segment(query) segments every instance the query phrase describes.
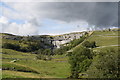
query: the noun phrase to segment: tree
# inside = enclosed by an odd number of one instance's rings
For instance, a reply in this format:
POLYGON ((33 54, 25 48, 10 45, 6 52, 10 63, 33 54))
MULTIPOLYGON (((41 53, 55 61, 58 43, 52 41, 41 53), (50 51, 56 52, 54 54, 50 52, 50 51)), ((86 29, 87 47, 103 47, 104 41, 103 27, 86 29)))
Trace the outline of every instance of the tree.
POLYGON ((51 50, 49 49, 45 49, 43 53, 45 54, 43 55, 51 55, 51 50))
POLYGON ((91 49, 92 48, 95 48, 96 46, 96 42, 94 41, 93 40, 90 44, 91 49))
POLYGON ((83 36, 78 39, 74 39, 74 40, 70 42, 71 46, 71 48, 75 47, 76 46, 82 42, 83 40, 84 42, 85 37, 83 36))
POLYGON ((88 42, 90 41, 85 41, 82 45, 87 48, 95 48, 96 46, 96 42, 94 41, 88 42))
MULTIPOLYGON (((119 76, 118 73, 118 60, 119 62, 118 58, 119 60, 118 55, 118 51, 111 48, 110 49, 102 50, 101 51, 98 56, 98 59, 96 63, 98 63, 94 66, 101 72, 103 72, 101 74, 103 75, 98 77, 102 78, 117 78, 119 76)), ((96 73, 96 75, 100 75, 98 74, 96 73)))
POLYGON ((90 65, 92 61, 91 62, 92 57, 92 53, 90 49, 85 48, 81 46, 79 47, 74 50, 73 51, 71 55, 69 57, 69 62, 71 65, 71 78, 79 78, 79 73, 86 71, 90 65))
POLYGON ((2 48, 11 49, 16 50, 20 50, 20 46, 17 44, 5 43, 2 45, 2 48))
POLYGON ((85 41, 82 45, 87 48, 90 48, 90 44, 91 45, 89 41, 85 41))

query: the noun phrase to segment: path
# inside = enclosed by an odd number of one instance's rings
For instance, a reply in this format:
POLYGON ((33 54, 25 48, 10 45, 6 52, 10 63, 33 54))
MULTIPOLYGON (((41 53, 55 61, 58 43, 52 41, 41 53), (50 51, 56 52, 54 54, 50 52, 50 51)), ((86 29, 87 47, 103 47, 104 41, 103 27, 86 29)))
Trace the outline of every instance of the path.
POLYGON ((86 39, 82 42, 70 50, 66 52, 71 52, 76 48, 78 47, 83 43, 90 37, 92 36, 93 32, 93 30, 86 39))
POLYGON ((107 46, 103 46, 97 47, 95 48, 100 48, 109 47, 116 46, 120 46, 120 45, 109 45, 107 46))

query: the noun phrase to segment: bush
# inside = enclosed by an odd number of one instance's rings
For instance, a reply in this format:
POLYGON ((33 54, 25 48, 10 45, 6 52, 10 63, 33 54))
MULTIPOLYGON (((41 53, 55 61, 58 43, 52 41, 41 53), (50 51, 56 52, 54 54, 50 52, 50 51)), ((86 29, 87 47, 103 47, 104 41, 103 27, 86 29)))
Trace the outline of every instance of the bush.
POLYGON ((43 52, 44 55, 51 55, 52 54, 50 49, 45 49, 43 52))
POLYGON ((59 48, 54 50, 54 54, 62 55, 63 54, 70 49, 67 48, 70 48, 66 46, 62 46, 59 48))
POLYGON ((88 78, 118 78, 120 74, 119 75, 120 67, 119 69, 120 66, 118 65, 120 60, 119 61, 120 57, 118 56, 119 52, 118 54, 118 48, 116 47, 110 47, 112 48, 108 47, 106 48, 101 48, 99 52, 96 53, 98 54, 94 57, 93 64, 92 64, 87 72, 88 76, 88 78))
POLYGON ((20 50, 20 46, 17 44, 5 43, 2 45, 2 48, 11 49, 16 50, 20 50))
POLYGON ((62 55, 63 54, 67 51, 78 45, 82 42, 83 42, 86 37, 82 36, 84 37, 79 38, 81 39, 76 39, 70 42, 70 45, 66 46, 62 46, 58 49, 56 49, 54 50, 54 54, 62 55))
POLYGON ((92 53, 90 49, 85 48, 81 46, 77 48, 76 48, 69 57, 69 62, 71 66, 71 78, 79 78, 79 73, 86 71, 92 62, 91 60, 92 58, 92 53))
MULTIPOLYGON (((97 63, 95 66, 100 72, 103 72, 101 74, 103 75, 99 77, 103 78, 117 78, 119 76, 118 73, 118 60, 119 62, 118 58, 119 60, 118 55, 118 51, 111 48, 109 49, 103 50, 99 53, 97 63)), ((96 75, 98 75, 97 73, 96 75)))
POLYGON ((95 41, 89 42, 90 41, 85 41, 82 45, 87 48, 95 48, 96 46, 96 42, 95 41))
POLYGON ((75 47, 76 46, 82 42, 83 42, 86 37, 82 36, 84 37, 79 38, 81 39, 76 39, 70 42, 71 44, 71 48, 75 47))
POLYGON ((45 60, 45 61, 53 59, 51 57, 51 56, 39 54, 35 57, 40 60, 45 60))

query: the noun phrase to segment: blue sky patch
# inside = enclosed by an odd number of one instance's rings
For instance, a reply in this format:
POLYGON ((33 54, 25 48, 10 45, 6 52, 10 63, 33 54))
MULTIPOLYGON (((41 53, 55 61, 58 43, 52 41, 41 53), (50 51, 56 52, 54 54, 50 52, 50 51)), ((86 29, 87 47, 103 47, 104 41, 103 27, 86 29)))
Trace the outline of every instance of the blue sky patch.
POLYGON ((10 19, 9 22, 11 23, 15 22, 14 23, 20 24, 24 24, 25 22, 25 20, 14 19, 10 19))
POLYGON ((17 10, 16 10, 10 6, 3 2, 0 2, 0 6, 7 8, 15 12, 17 12, 17 10))

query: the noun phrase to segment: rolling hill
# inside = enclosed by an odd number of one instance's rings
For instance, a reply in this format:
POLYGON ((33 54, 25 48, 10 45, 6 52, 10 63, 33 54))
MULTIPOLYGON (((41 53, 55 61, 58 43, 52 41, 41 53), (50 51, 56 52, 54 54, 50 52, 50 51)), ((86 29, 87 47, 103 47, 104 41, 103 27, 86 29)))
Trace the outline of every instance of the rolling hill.
MULTIPOLYGON (((9 48, 3 48, 0 50, 2 54, 2 69, 3 69, 2 73, 2 77, 5 78, 66 78, 70 76, 70 69, 69 58, 65 53, 61 55, 55 54, 56 55, 51 55, 51 60, 45 61, 46 60, 41 60, 37 59, 38 54, 34 53, 34 52, 38 50, 39 49, 37 49, 30 51, 25 51, 17 50, 9 48)), ((93 48, 93 51, 97 53, 97 52, 102 51, 108 49, 112 49, 110 48, 116 49, 120 48, 118 44, 118 39, 120 38, 118 32, 119 32, 118 30, 116 31, 110 30, 112 31, 94 31, 81 42, 74 47, 67 51, 65 52, 71 52, 80 46, 86 41, 95 41, 97 46, 96 48, 93 48)), ((20 45, 20 49, 23 48, 29 47, 29 43, 34 44, 32 45, 40 46, 35 44, 37 43, 33 43, 38 41, 42 43, 39 44, 43 46, 39 47, 41 49, 47 49, 53 47, 49 40, 51 39, 51 36, 30 36, 26 37, 22 36, 18 36, 9 34, 3 34, 2 32, 2 38, 1 47, 4 43, 8 43, 20 45), (43 39, 44 43, 42 41, 43 39), (47 43, 46 41, 47 39, 47 43)), ((83 73, 88 74, 90 74, 91 70, 95 70, 97 69, 93 66, 95 65, 98 58, 96 57, 98 56, 94 56, 92 65, 90 67, 86 72, 83 73)), ((91 75, 91 78, 94 78, 94 75, 91 75)), ((83 75, 82 77, 89 77, 84 75, 83 75)), ((67 43, 70 44, 70 42, 67 43)), ((95 55, 97 55, 96 53, 95 55)))

